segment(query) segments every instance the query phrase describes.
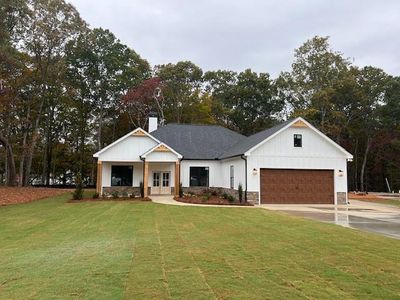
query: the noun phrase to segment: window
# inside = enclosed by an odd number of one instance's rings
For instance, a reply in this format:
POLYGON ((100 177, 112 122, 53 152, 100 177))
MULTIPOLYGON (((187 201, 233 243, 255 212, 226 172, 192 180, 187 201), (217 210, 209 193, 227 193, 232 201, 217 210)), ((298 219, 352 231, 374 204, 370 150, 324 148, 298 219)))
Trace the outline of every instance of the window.
POLYGON ((209 168, 207 167, 190 167, 190 186, 203 186, 207 187, 209 184, 209 168))
POLYGON ((133 174, 133 167, 131 166, 124 166, 120 165, 122 166, 112 166, 111 175, 111 186, 132 186, 133 174))
POLYGON ((159 187, 160 185, 160 172, 154 172, 153 175, 153 187, 159 187))
POLYGON ((302 147, 302 135, 300 134, 294 134, 294 147, 302 147))
POLYGON ((166 172, 162 173, 163 175, 162 186, 165 187, 169 187, 169 177, 170 173, 166 172))
POLYGON ((232 164, 230 167, 230 188, 233 189, 234 187, 234 167, 232 164))

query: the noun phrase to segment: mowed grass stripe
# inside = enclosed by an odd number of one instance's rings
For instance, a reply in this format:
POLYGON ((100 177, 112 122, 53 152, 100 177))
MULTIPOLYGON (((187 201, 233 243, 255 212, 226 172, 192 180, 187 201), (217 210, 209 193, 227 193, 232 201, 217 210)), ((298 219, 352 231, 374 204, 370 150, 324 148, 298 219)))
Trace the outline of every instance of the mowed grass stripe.
POLYGON ((378 298, 395 299, 400 297, 400 241, 336 226, 303 219, 261 209, 178 207, 148 203, 95 202, 74 204, 64 202, 70 196, 64 196, 27 204, 0 208, 0 296, 6 298, 33 298, 159 299, 180 298, 211 299, 242 298, 269 299, 296 298, 323 299, 374 299, 378 298))

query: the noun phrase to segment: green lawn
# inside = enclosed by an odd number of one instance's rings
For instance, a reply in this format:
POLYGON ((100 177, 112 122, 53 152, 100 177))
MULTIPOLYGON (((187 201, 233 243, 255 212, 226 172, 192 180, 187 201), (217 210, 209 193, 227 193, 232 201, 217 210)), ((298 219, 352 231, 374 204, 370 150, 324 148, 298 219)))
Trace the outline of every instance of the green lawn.
POLYGON ((400 241, 376 235, 294 217, 262 209, 246 208, 222 208, 169 206, 145 202, 135 203, 108 202, 64 203, 69 196, 65 195, 28 204, 0 207, 0 299, 89 298, 93 299, 172 298, 198 299, 223 298, 294 299, 298 298, 339 299, 392 299, 400 297, 400 241))

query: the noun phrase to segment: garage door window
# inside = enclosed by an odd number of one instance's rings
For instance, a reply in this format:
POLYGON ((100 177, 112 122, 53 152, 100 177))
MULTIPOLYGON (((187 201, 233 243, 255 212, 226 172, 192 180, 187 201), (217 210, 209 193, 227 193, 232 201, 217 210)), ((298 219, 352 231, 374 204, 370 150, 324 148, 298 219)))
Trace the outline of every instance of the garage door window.
POLYGON ((300 134, 294 134, 294 147, 302 147, 302 135, 300 134))
POLYGON ((207 167, 190 167, 190 186, 201 186, 208 187, 209 183, 209 168, 207 167))

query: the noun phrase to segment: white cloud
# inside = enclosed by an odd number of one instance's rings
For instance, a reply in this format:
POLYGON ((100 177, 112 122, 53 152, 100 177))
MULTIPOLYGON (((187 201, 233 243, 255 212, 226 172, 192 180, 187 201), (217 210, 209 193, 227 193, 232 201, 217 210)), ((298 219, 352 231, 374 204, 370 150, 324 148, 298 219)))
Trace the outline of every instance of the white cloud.
POLYGON ((400 33, 400 2, 388 0, 384 1, 339 0, 333 1, 301 0, 275 0, 271 1, 255 0, 249 1, 205 0, 201 1, 177 0, 98 0, 94 1, 84 0, 69 0, 75 5, 82 16, 92 27, 101 27, 109 29, 120 39, 152 64, 158 64, 190 59, 205 70, 220 69, 229 69, 238 71, 248 68, 261 72, 268 72, 275 77, 280 71, 289 69, 293 58, 293 50, 315 35, 330 35, 333 48, 344 53, 346 57, 355 58, 355 63, 361 66, 370 65, 382 68, 387 72, 394 75, 400 75, 400 44, 398 40, 400 33))

